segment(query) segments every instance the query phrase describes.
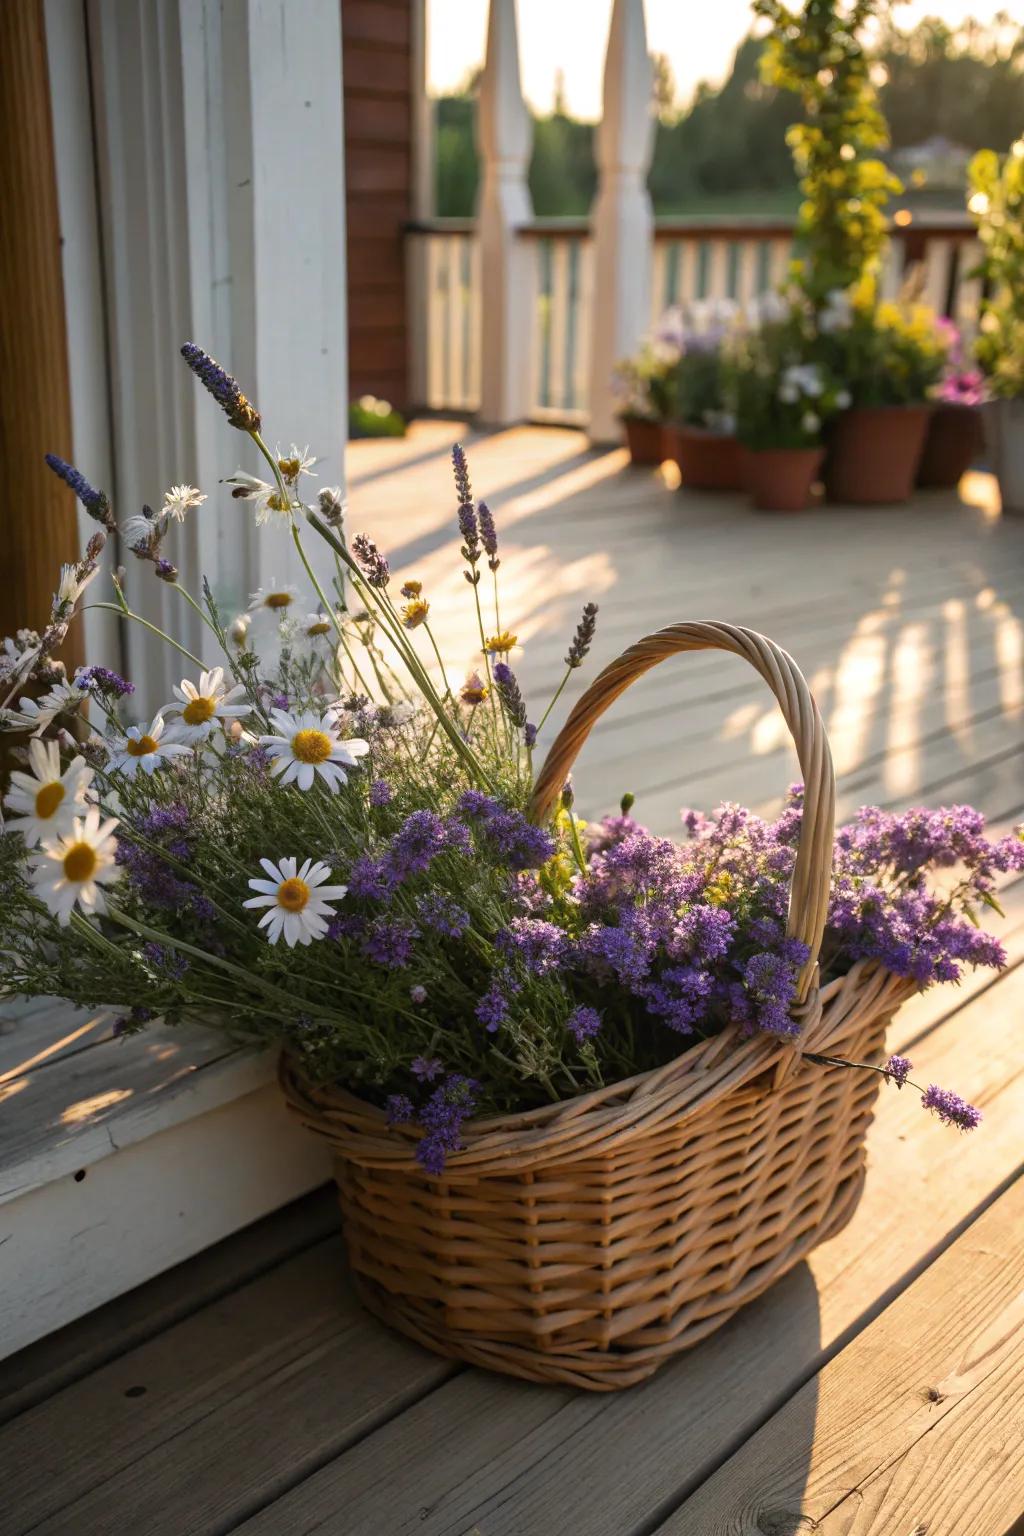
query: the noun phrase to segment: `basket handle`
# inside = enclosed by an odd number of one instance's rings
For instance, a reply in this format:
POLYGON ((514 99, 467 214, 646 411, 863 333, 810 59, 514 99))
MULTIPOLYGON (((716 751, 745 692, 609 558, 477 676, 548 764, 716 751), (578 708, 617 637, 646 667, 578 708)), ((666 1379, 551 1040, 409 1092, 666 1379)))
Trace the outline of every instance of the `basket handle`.
POLYGON ((804 1004, 812 984, 826 918, 831 880, 835 811, 835 778, 828 738, 816 704, 795 661, 770 639, 743 627, 717 622, 693 622, 669 626, 636 642, 611 663, 594 680, 575 705, 551 747, 536 782, 527 812, 533 822, 541 825, 549 819, 569 773, 595 722, 634 681, 660 662, 680 652, 715 649, 735 654, 747 660, 762 676, 775 695, 794 741, 805 785, 803 818, 790 892, 787 933, 807 945, 810 957, 800 974, 796 1001, 804 1004))

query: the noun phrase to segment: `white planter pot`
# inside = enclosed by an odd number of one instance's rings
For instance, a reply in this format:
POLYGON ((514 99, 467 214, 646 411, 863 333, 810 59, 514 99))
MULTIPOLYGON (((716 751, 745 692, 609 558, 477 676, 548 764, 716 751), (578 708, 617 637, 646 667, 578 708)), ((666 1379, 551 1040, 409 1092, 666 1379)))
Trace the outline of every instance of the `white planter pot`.
POLYGON ((988 447, 999 483, 1003 514, 1024 515, 1024 397, 993 401, 985 409, 988 447))

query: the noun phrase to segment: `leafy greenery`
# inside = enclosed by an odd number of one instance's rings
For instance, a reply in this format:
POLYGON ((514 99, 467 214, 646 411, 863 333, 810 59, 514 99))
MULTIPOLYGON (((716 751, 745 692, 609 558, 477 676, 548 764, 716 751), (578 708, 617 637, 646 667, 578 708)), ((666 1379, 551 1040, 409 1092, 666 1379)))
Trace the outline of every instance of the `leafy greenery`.
POLYGON ((976 355, 995 395, 1012 398, 1024 396, 1024 138, 1017 138, 1002 160, 993 150, 981 150, 971 162, 969 210, 974 214, 983 248, 981 270, 986 282, 987 296, 983 303, 979 334, 975 344, 976 355))
POLYGON ((797 238, 804 252, 793 274, 816 308, 824 304, 829 293, 848 288, 878 271, 887 241, 885 210, 889 196, 903 189, 879 155, 889 147, 888 129, 879 107, 862 38, 865 26, 876 17, 881 0, 857 0, 845 7, 836 0, 806 0, 801 11, 778 0, 755 0, 755 12, 773 23, 761 62, 765 80, 800 96, 805 119, 791 127, 788 136, 803 195, 798 217, 797 238))
POLYGON ((386 401, 371 395, 365 395, 349 404, 349 435, 351 439, 386 437, 401 437, 406 434, 405 418, 386 401))
POLYGON ((807 361, 813 350, 815 337, 810 315, 795 308, 786 315, 739 336, 726 358, 727 389, 735 403, 737 434, 750 449, 799 448, 817 446, 822 442, 825 425, 837 412, 850 404, 850 393, 819 363, 807 361))

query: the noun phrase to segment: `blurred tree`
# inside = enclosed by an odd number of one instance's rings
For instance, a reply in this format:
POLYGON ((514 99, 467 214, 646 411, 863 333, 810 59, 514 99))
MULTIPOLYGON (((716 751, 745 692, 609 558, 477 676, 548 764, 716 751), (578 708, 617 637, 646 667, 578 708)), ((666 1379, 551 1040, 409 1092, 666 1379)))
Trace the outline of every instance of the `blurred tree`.
MULTIPOLYGON (((720 87, 699 85, 688 108, 681 110, 671 66, 665 56, 655 55, 655 94, 659 117, 649 182, 656 213, 695 211, 707 206, 795 211, 799 197, 785 134, 800 116, 794 96, 764 83, 758 69, 764 41, 749 36, 738 46, 729 76, 720 87)), ((893 148, 899 151, 940 135, 969 150, 986 145, 1004 145, 1019 135, 1024 119, 1024 27, 1004 13, 987 26, 971 20, 954 29, 931 17, 907 33, 887 25, 877 47, 873 77, 880 82, 880 106, 890 125, 893 148)), ((580 216, 588 211, 595 184, 591 126, 569 117, 560 84, 551 115, 536 120, 530 184, 538 216, 580 216)), ((440 215, 470 217, 475 209, 477 160, 473 137, 475 77, 470 77, 458 93, 437 101, 437 210, 440 215)))

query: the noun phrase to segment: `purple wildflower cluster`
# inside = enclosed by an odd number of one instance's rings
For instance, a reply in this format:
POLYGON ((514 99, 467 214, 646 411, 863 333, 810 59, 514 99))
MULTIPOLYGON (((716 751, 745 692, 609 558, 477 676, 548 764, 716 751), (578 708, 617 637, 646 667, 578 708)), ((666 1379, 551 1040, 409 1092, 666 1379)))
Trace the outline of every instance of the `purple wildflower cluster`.
POLYGON ((512 870, 537 869, 555 854, 555 844, 550 834, 529 822, 521 812, 480 791, 468 789, 460 798, 456 809, 471 821, 481 841, 492 855, 512 870))
POLYGON ((129 886, 144 904, 161 911, 193 915, 201 924, 214 922, 217 915, 215 906, 197 884, 182 877, 179 866, 186 866, 193 856, 194 845, 190 830, 190 815, 187 807, 180 803, 154 806, 136 820, 132 831, 138 842, 119 836, 115 860, 124 870, 129 886))
MULTIPOLYGON (((407 1123, 415 1119, 425 1133, 417 1143, 416 1156, 424 1170, 438 1177, 443 1171, 447 1155, 462 1148, 462 1124, 475 1111, 479 1083, 459 1073, 449 1073, 417 1112, 410 1098, 405 1094, 390 1095, 386 1105, 389 1124, 407 1123)), ((432 1081, 440 1069, 439 1062, 421 1059, 416 1076, 421 1080, 432 1081)))
POLYGON ((121 699, 134 693, 135 685, 112 670, 102 666, 97 665, 77 670, 75 677, 75 682, 77 686, 109 699, 121 699))

